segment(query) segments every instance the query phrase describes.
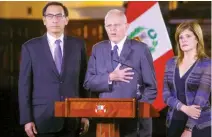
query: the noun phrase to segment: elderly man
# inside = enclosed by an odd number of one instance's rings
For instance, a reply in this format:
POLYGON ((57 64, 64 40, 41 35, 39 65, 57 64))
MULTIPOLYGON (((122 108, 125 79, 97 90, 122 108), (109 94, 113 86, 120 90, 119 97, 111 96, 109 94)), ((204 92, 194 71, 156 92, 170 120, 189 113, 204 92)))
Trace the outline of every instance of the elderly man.
MULTIPOLYGON (((152 57, 150 52, 146 44, 133 40, 128 39, 126 34, 127 34, 128 25, 127 20, 125 14, 121 11, 115 9, 109 11, 105 17, 105 28, 108 35, 109 39, 98 43, 94 46, 92 50, 92 54, 89 60, 88 67, 84 84, 84 87, 88 90, 99 93, 99 98, 137 98, 139 101, 144 102, 152 103, 156 97, 157 92, 155 74, 154 70, 152 57)), ((119 121, 120 123, 120 131, 121 137, 136 137, 136 119, 123 119, 119 121)), ((152 131, 152 122, 151 118, 147 119, 140 119, 140 137, 151 137, 152 131)))

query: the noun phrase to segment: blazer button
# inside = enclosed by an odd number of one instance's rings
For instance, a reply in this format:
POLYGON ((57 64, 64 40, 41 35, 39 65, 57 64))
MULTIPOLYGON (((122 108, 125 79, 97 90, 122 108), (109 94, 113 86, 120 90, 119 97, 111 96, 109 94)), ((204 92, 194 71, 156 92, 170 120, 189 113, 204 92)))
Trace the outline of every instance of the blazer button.
POLYGON ((64 81, 60 81, 61 85, 63 82, 64 81))

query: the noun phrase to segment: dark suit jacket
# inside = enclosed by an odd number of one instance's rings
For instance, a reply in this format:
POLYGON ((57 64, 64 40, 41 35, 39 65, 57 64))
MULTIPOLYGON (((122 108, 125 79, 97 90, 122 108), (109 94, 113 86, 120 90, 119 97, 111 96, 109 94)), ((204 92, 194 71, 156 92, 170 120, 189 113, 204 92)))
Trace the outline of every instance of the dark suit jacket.
MULTIPOLYGON (((67 97, 82 97, 86 95, 83 92, 83 83, 87 64, 86 61, 86 54, 85 45, 83 41, 79 39, 72 37, 64 36, 64 51, 63 56, 62 71, 60 75, 56 68, 48 43, 46 35, 40 37, 32 39, 23 44, 22 48, 20 68, 19 81, 19 98, 20 120, 20 124, 25 124, 29 122, 35 122, 38 132, 41 133, 56 132, 63 128, 64 118, 54 118, 54 105, 55 101, 63 101, 67 97)), ((77 128, 75 124, 73 128, 77 128)))
POLYGON ((108 84, 109 73, 113 71, 111 60, 111 46, 110 41, 107 40, 96 44, 92 50, 92 54, 89 60, 84 86, 86 89, 94 92, 98 92, 100 98, 136 98, 138 91, 142 97, 140 101, 152 103, 156 97, 157 90, 156 89, 156 82, 154 69, 152 57, 150 52, 146 44, 133 40, 127 39, 124 44, 123 49, 122 49, 119 62, 122 64, 121 69, 128 67, 133 68, 134 75, 132 80, 130 80, 130 83, 122 82, 113 82, 112 87, 108 84))

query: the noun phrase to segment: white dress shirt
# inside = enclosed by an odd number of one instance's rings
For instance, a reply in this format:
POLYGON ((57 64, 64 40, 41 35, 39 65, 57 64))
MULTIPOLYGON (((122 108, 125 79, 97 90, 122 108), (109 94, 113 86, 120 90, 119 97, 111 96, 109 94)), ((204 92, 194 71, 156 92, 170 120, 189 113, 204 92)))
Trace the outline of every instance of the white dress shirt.
POLYGON ((119 57, 120 55, 122 50, 125 42, 127 38, 127 36, 126 36, 117 44, 115 44, 115 43, 111 41, 111 46, 112 46, 111 50, 113 50, 114 46, 117 45, 118 47, 118 51, 117 49, 118 55, 119 57))
POLYGON ((51 53, 54 60, 55 60, 54 56, 54 52, 56 47, 55 41, 59 39, 61 40, 60 47, 61 47, 62 55, 63 57, 63 49, 64 45, 63 47, 64 43, 64 34, 63 34, 57 39, 52 36, 48 33, 47 34, 47 38, 51 53))

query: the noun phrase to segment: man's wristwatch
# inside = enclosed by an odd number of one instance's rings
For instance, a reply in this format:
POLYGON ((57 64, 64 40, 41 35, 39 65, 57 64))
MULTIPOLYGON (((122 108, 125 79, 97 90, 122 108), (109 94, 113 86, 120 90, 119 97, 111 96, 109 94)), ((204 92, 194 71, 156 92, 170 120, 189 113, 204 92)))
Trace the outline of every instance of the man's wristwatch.
POLYGON ((185 130, 191 131, 189 132, 192 132, 192 128, 191 128, 187 126, 186 125, 185 130))

